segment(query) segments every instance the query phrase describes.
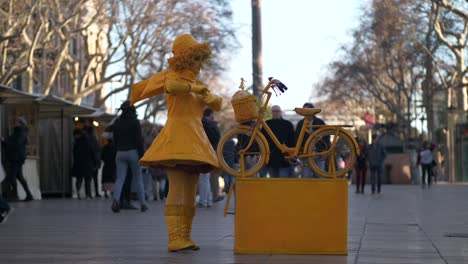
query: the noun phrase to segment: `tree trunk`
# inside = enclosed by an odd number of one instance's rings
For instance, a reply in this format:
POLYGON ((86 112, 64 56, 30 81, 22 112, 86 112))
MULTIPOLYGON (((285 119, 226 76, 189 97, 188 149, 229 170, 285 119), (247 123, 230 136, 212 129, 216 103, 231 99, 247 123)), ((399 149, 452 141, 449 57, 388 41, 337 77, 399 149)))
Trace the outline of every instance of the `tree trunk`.
POLYGON ((32 67, 28 67, 28 69, 26 71, 26 92, 29 93, 33 93, 33 69, 32 67))
MULTIPOLYGON (((457 56, 457 61, 458 75, 457 73, 458 78, 457 82, 456 82, 459 87, 456 88, 457 92, 457 108, 463 110, 468 110, 468 90, 467 92, 468 86, 468 79, 464 74, 467 69, 466 70, 465 61, 465 49, 461 48, 457 51, 460 51, 456 54, 457 56)), ((460 43, 464 43, 466 37, 460 37, 459 41, 460 43)))
POLYGON ((262 83, 263 76, 262 75, 262 47, 261 24, 261 0, 251 0, 252 10, 252 59, 253 81, 253 95, 258 96, 259 94, 259 90, 261 90, 263 86, 262 83))

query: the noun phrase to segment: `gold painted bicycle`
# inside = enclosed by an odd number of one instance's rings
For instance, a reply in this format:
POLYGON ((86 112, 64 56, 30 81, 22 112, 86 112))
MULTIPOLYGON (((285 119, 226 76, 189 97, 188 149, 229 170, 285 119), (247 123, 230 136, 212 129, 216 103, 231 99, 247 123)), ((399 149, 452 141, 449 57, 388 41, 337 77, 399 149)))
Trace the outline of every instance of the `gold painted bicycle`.
MULTIPOLYGON (((268 163, 270 150, 267 139, 262 132, 262 128, 280 150, 285 154, 285 158, 295 164, 306 167, 307 163, 316 175, 327 178, 342 178, 352 169, 359 153, 359 147, 353 136, 344 127, 353 127, 349 125, 325 125, 317 126, 310 123, 306 117, 295 147, 291 147, 281 144, 264 119, 268 104, 272 94, 269 89, 278 90, 283 93, 288 88, 278 80, 270 78, 269 82, 262 91, 261 103, 250 121, 242 123, 237 127, 227 131, 220 140, 217 149, 218 160, 223 170, 235 177, 249 177, 258 173, 263 166, 268 163), (310 135, 303 145, 306 134, 310 135)), ((321 112, 321 109, 303 108, 295 108, 295 112, 301 116, 309 117, 321 112)), ((240 88, 244 88, 243 79, 240 88)))

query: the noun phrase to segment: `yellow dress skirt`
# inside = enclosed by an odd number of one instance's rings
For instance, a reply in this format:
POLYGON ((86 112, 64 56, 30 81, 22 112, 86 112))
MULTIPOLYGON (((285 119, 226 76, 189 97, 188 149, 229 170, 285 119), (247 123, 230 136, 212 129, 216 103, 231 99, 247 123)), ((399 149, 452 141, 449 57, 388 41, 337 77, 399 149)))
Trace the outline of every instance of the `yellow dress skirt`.
POLYGON ((220 169, 215 152, 210 143, 204 130, 201 120, 205 104, 201 96, 191 93, 181 93, 179 94, 166 94, 166 102, 168 109, 168 118, 165 126, 160 132, 151 145, 140 160, 140 165, 145 166, 162 168, 174 168, 199 173, 204 173, 220 169))

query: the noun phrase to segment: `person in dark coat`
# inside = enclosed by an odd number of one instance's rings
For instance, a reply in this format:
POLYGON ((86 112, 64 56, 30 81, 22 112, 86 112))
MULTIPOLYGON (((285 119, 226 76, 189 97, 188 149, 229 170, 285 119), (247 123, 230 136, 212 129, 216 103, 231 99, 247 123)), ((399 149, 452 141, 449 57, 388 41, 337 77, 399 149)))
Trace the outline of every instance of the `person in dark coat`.
POLYGON ((428 143, 430 142, 424 141, 422 144, 421 148, 418 153, 417 164, 422 166, 421 167, 422 173, 421 177, 422 176, 421 180, 422 188, 425 188, 426 184, 426 182, 429 189, 431 185, 431 179, 433 175, 433 166, 434 168, 433 161, 434 163, 433 151, 435 147, 435 145, 428 143), (426 175, 427 177, 427 183, 426 180, 426 175))
POLYGON ((116 157, 116 171, 117 177, 115 189, 113 196, 113 202, 111 207, 112 211, 116 213, 120 211, 120 201, 122 190, 125 180, 127 177, 127 170, 130 169, 133 176, 137 181, 138 198, 140 202, 140 209, 142 213, 148 210, 145 200, 145 194, 141 169, 138 162, 144 153, 142 132, 140 124, 137 118, 136 110, 134 106, 130 105, 130 101, 125 101, 120 108, 122 112, 121 116, 117 119, 113 125, 113 136, 117 152, 116 157))
MULTIPOLYGON (((132 189, 131 191, 133 177, 132 172, 130 167, 128 167, 127 170, 125 180, 123 185, 121 194, 119 202, 120 209, 125 209, 136 210, 139 209, 131 204, 131 199, 132 189)), ((113 127, 114 119, 106 129, 105 134, 104 134, 106 138, 109 138, 113 139, 113 127)), ((117 174, 116 173, 117 167, 115 161, 116 153, 114 154, 114 158, 115 174, 114 179, 111 186, 112 188, 112 192, 115 188, 115 183, 117 174)), ((115 153, 116 152, 116 150, 115 145, 113 142, 113 146, 115 153)))
POLYGON ((17 117, 14 122, 13 133, 6 139, 2 141, 2 147, 5 151, 5 162, 6 178, 4 182, 5 186, 4 187, 7 199, 18 200, 17 187, 16 179, 19 181, 26 193, 26 197, 24 201, 29 201, 33 200, 33 197, 26 180, 23 175, 22 168, 26 158, 26 146, 28 143, 27 134, 28 132, 26 120, 22 117, 17 117))
POLYGON ((101 163, 100 165, 100 146, 98 140, 97 140, 94 127, 91 125, 85 127, 84 130, 86 132, 89 139, 93 148, 93 151, 95 158, 96 163, 93 166, 92 176, 92 180, 94 184, 95 193, 95 197, 102 197, 99 193, 98 182, 98 174, 101 163))
MULTIPOLYGON (((164 200, 166 196, 164 196, 165 192, 167 194, 166 188, 167 176, 165 172, 162 168, 147 167, 146 169, 149 177, 150 185, 151 189, 152 197, 154 201, 160 201, 164 200)), ((149 148, 159 133, 160 130, 154 126, 147 126, 144 130, 143 136, 144 140, 144 147, 145 151, 149 148)), ((149 199, 149 193, 148 196, 149 199)))
MULTIPOLYGON (((214 118, 214 111, 207 107, 204 111, 202 121, 203 127, 212 146, 215 152, 216 152, 219 141, 221 137, 220 131, 217 123, 214 118)), ((210 173, 210 182, 212 194, 212 198, 214 202, 217 202, 223 200, 223 197, 219 195, 219 174, 215 173, 210 173)))
MULTIPOLYGON (((295 138, 294 129, 293 124, 289 121, 282 118, 282 111, 279 105, 275 105, 271 107, 272 115, 272 119, 266 121, 266 122, 281 144, 285 144, 286 146, 290 147, 294 146, 295 138)), ((262 132, 264 134, 268 141, 270 149, 270 158, 267 167, 271 178, 284 178, 293 177, 294 175, 291 164, 286 160, 285 161, 284 155, 281 151, 273 142, 273 141, 263 129, 262 132)))
POLYGON ((8 204, 6 200, 4 200, 0 193, 0 224, 4 223, 8 217, 12 209, 9 204, 8 204))
POLYGON ((377 181, 377 191, 380 195, 381 191, 381 184, 383 164, 386 157, 386 153, 384 147, 380 144, 378 135, 374 134, 372 137, 372 144, 368 145, 366 158, 369 165, 370 172, 371 190, 373 195, 375 192, 375 181, 377 181))
MULTIPOLYGON (((223 156, 228 157, 233 154, 236 150, 236 147, 235 142, 231 139, 225 143, 223 147, 223 156)), ((226 193, 228 193, 231 185, 233 184, 234 178, 233 176, 228 173, 223 171, 222 176, 224 179, 225 184, 224 191, 226 193)), ((232 168, 237 160, 231 159, 230 160, 226 160, 228 166, 232 168)))
MULTIPOLYGON (((0 224, 4 223, 8 217, 12 209, 6 200, 3 198, 1 192, 0 194, 0 224)), ((5 173, 3 165, 3 153, 1 154, 2 160, 2 161, 0 164, 0 178, 5 178, 5 173)), ((2 147, 2 151, 3 152, 3 148, 2 147)))
POLYGON ((356 179, 356 193, 364 193, 364 190, 366 182, 367 162, 366 158, 367 154, 367 143, 363 138, 357 137, 356 140, 359 144, 360 154, 357 158, 355 165, 356 179))
MULTIPOLYGON (((295 143, 298 140, 304 123, 304 118, 310 118, 310 124, 313 126, 321 126, 326 124, 322 119, 315 116, 305 117, 301 120, 300 120, 296 126, 295 135, 295 143)), ((302 173, 302 178, 318 178, 318 175, 315 174, 310 167, 305 167, 302 173)), ((319 148, 322 144, 322 148, 317 151, 324 151, 331 144, 329 136, 324 137, 324 142, 319 142, 317 145, 319 148)), ((322 170, 325 170, 326 163, 325 160, 318 160, 316 162, 322 170)), ((305 133, 302 143, 301 148, 303 148, 308 139, 310 134, 305 133)), ((312 103, 307 102, 303 106, 303 108, 315 108, 312 103)), ((320 127, 313 127, 309 129, 312 133, 320 127)), ((303 159, 302 162, 308 164, 308 159, 303 159)), ((323 159, 322 157, 317 159, 323 159)))
POLYGON ((103 167, 102 176, 102 186, 104 193, 105 198, 108 198, 109 194, 113 192, 115 179, 116 179, 116 165, 115 160, 116 154, 116 150, 112 140, 112 138, 108 138, 107 143, 102 149, 101 155, 101 159, 104 163, 103 167))
POLYGON ((83 180, 84 178, 85 184, 85 194, 87 199, 91 199, 91 183, 93 172, 94 167, 97 162, 94 150, 92 143, 87 134, 87 133, 80 129, 75 129, 73 133, 74 137, 73 154, 73 164, 72 173, 76 178, 76 187, 78 199, 81 199, 80 192, 83 180))

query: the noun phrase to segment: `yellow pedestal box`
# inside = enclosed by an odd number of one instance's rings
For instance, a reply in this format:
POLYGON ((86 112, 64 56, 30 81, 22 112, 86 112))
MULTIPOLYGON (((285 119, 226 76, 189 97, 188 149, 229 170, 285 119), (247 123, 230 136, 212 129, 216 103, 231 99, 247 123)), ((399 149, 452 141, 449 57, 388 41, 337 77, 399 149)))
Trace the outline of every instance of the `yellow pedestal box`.
POLYGON ((348 198, 348 185, 346 180, 334 179, 292 179, 236 178, 235 227, 235 253, 300 254, 347 254, 348 198))

